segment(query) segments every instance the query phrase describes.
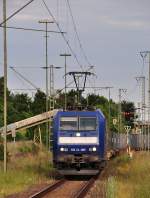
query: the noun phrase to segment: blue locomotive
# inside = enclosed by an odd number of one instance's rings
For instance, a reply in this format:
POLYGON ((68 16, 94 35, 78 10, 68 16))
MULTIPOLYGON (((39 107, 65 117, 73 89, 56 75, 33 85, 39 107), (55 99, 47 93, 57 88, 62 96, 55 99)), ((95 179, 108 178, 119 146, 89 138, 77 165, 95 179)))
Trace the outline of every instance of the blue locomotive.
POLYGON ((106 128, 105 118, 103 114, 100 110, 95 110, 89 111, 91 110, 77 111, 65 111, 59 110, 56 114, 53 119, 53 161, 54 165, 61 174, 66 175, 93 175, 98 173, 100 169, 104 166, 105 162, 105 140, 106 132, 105 126, 106 128))

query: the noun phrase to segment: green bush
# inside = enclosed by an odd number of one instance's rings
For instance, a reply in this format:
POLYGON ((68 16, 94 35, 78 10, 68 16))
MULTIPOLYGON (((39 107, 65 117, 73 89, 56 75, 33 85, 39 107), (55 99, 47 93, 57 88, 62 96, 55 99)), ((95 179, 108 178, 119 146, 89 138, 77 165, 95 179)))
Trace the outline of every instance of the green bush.
POLYGON ((37 154, 39 151, 39 146, 34 143, 27 145, 26 144, 19 148, 19 151, 24 154, 30 153, 35 154, 37 154))

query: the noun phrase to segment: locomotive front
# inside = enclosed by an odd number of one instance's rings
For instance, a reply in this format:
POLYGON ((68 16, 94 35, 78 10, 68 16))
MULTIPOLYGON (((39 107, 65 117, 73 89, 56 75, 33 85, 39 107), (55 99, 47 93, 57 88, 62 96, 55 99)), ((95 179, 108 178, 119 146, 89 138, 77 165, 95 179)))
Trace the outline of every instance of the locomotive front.
POLYGON ((66 175, 92 175, 97 174, 105 159, 105 119, 101 111, 97 110, 98 111, 59 111, 54 118, 53 127, 53 158, 54 164, 57 169, 61 174, 66 175))

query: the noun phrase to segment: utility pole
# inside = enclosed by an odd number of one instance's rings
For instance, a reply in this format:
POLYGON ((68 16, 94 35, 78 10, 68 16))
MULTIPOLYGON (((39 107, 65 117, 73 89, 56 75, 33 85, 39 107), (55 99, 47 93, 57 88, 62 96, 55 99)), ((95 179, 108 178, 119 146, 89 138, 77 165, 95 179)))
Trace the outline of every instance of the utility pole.
POLYGON ((6 21, 6 0, 3 0, 3 21, 5 21, 4 25, 5 27, 3 29, 3 38, 4 36, 3 44, 4 50, 3 48, 4 52, 4 171, 6 174, 7 170, 7 38, 6 21))
POLYGON ((67 108, 67 77, 66 79, 67 69, 66 58, 70 56, 71 56, 71 54, 63 53, 65 54, 61 54, 59 55, 65 57, 65 112, 67 108))
POLYGON ((122 110, 121 106, 122 96, 122 92, 125 93, 127 92, 127 89, 121 89, 120 87, 119 92, 119 98, 118 111, 118 132, 120 133, 121 132, 122 120, 122 110))
POLYGON ((54 94, 55 96, 54 91, 54 69, 61 69, 61 67, 56 67, 53 65, 51 65, 49 66, 50 70, 50 110, 53 110, 54 108, 54 94))
MULTIPOLYGON (((48 112, 48 100, 49 96, 48 91, 48 24, 51 23, 55 23, 52 21, 44 20, 40 20, 42 21, 38 21, 40 22, 38 23, 45 24, 46 31, 44 32, 46 32, 45 39, 45 49, 46 53, 45 55, 45 59, 46 63, 45 61, 46 75, 46 112, 48 112)), ((49 148, 49 125, 47 121, 46 123, 46 132, 47 136, 46 141, 47 148, 49 148)))

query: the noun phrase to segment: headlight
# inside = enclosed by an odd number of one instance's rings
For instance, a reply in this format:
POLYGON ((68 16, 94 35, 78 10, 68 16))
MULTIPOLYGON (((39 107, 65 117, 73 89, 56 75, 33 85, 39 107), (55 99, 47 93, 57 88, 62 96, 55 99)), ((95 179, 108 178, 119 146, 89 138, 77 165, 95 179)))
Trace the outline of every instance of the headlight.
POLYGON ((97 150, 96 147, 93 147, 93 151, 95 152, 97 150))
POLYGON ((64 151, 64 148, 62 147, 61 146, 60 151, 64 151))
POLYGON ((80 137, 80 133, 76 133, 76 136, 79 137, 80 137))
POLYGON ((96 147, 92 147, 88 149, 90 150, 88 151, 92 151, 91 152, 93 151, 94 152, 98 149, 96 147))

